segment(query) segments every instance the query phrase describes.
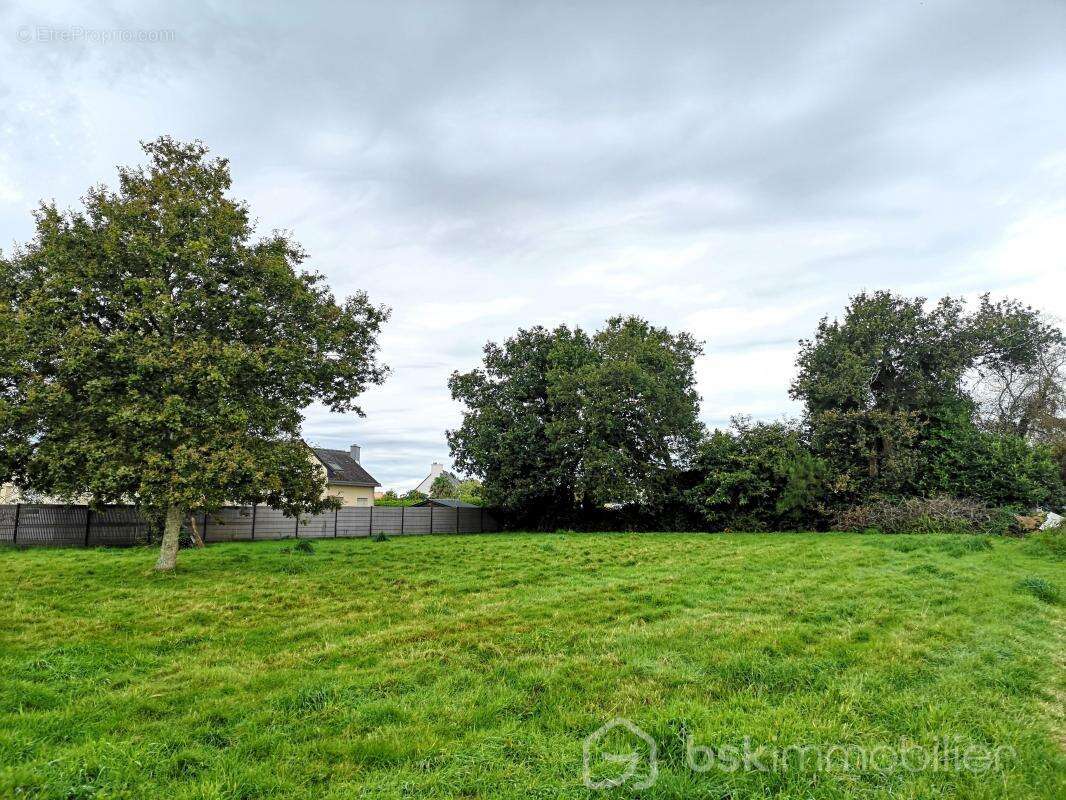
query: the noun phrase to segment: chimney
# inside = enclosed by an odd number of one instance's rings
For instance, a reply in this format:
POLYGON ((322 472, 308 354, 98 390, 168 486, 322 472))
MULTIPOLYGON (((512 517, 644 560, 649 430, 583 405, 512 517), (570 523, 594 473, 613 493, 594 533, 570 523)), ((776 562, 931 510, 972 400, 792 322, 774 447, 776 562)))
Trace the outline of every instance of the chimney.
POLYGON ((360 447, 356 444, 352 444, 350 447, 350 455, 352 459, 358 463, 360 462, 360 447))
POLYGON ((430 476, 435 477, 439 476, 444 470, 443 464, 434 461, 431 465, 431 471, 430 476))

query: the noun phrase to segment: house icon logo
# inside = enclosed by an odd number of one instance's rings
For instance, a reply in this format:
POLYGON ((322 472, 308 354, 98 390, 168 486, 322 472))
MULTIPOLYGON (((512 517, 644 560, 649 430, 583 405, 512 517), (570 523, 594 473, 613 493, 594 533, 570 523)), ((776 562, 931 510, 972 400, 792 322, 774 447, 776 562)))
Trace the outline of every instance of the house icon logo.
POLYGON ((658 775, 657 744, 651 736, 628 719, 615 717, 586 737, 583 743, 583 782, 588 789, 606 789, 618 787, 628 784, 631 788, 640 790, 650 788, 656 783, 658 775))

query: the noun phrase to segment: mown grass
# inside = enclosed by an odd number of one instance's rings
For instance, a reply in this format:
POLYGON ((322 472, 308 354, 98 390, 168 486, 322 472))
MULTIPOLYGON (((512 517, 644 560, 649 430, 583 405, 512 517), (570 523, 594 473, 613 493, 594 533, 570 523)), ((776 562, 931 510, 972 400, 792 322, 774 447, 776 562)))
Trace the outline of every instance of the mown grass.
POLYGON ((850 535, 598 535, 449 536, 315 542, 313 554, 295 551, 290 542, 221 545, 182 554, 176 576, 153 575, 151 550, 0 551, 0 796, 55 798, 628 797, 1005 798, 1066 796, 1063 748, 1063 608, 1021 587, 1065 585, 1063 560, 1024 542, 997 540, 990 547, 965 537, 850 535), (897 746, 948 741, 1013 751, 993 771, 813 770, 691 772, 686 765, 683 740, 689 733, 700 745, 828 745, 897 746), (613 716, 629 718, 659 741, 660 776, 650 789, 589 790, 582 783, 582 739, 613 716))

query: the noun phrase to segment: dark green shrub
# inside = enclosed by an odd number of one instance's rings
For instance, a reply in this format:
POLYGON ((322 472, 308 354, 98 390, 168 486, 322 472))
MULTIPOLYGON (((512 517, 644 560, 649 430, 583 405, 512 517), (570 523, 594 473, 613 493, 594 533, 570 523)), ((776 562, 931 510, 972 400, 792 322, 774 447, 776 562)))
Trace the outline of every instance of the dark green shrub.
POLYGON ((307 554, 312 554, 315 552, 312 543, 307 540, 300 540, 294 545, 293 550, 296 552, 307 554))
POLYGON ((701 445, 696 467, 703 479, 687 493, 691 506, 712 529, 755 531, 822 527, 826 518, 825 503, 829 478, 825 463, 811 454, 798 427, 787 423, 754 423, 743 417, 733 418, 731 431, 715 430, 701 445))
POLYGON ((825 461, 816 457, 806 450, 796 450, 787 466, 787 481, 777 501, 775 509, 782 519, 797 527, 813 523, 823 507, 830 479, 830 471, 825 461))
POLYGON ((389 540, 389 537, 383 532, 378 532, 371 535, 370 539, 375 542, 384 542, 389 540))
POLYGON ((925 439, 919 449, 922 470, 912 490, 920 494, 949 494, 957 497, 978 498, 988 504, 997 506, 1018 505, 1026 507, 1055 506, 1063 502, 1063 484, 1059 473, 1060 469, 1049 447, 1033 444, 1018 436, 981 430, 971 421, 968 408, 954 414, 943 413, 929 424, 925 439))
POLYGON ((826 409, 810 415, 808 422, 810 429, 812 450, 831 466, 836 490, 847 497, 855 499, 884 494, 898 495, 908 493, 918 471, 917 455, 914 445, 920 430, 919 414, 912 411, 883 411, 871 409, 826 409))
MULTIPOLYGON (((1061 433, 1053 442, 1050 446, 1050 453, 1059 471, 1061 483, 1066 487, 1066 436, 1061 433)), ((1066 500, 1063 504, 1066 505, 1066 500)))

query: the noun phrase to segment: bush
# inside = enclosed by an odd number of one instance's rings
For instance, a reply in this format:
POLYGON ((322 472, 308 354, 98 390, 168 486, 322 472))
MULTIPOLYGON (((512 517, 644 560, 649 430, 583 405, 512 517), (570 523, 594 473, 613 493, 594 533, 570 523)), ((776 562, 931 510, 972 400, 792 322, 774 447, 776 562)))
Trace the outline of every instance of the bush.
POLYGON ((992 507, 978 501, 942 496, 932 498, 880 499, 846 508, 837 515, 836 526, 839 530, 862 532, 871 530, 886 533, 938 533, 1000 535, 1009 535, 1015 532, 1014 514, 1008 509, 992 507))
POLYGON ((813 521, 821 518, 828 485, 830 481, 828 464, 824 461, 805 450, 799 450, 792 458, 787 467, 787 482, 774 507, 779 516, 793 527, 810 526, 813 521))
POLYGON ((381 497, 376 498, 374 504, 379 506, 396 507, 406 507, 415 505, 426 500, 428 496, 418 491, 412 490, 400 497, 395 491, 390 489, 384 493, 381 497))
MULTIPOLYGON (((1063 486, 1066 486, 1066 435, 1061 435, 1051 444, 1050 448, 1052 457, 1059 470, 1060 480, 1063 486)), ((1063 504, 1066 505, 1066 500, 1063 504)))
POLYGON ((701 482, 687 493, 691 506, 712 529, 756 531, 823 527, 825 521, 824 504, 828 490, 829 476, 826 464, 810 452, 798 427, 785 423, 753 423, 744 417, 736 417, 729 431, 717 430, 701 443, 696 468, 701 477, 701 482))
POLYGON ((978 498, 989 504, 1003 506, 1016 504, 1027 507, 1057 506, 1063 502, 1063 483, 1051 448, 1029 442, 1017 436, 979 430, 966 413, 959 420, 948 416, 933 420, 929 427, 927 439, 920 447, 922 467, 920 479, 907 490, 916 494, 948 494, 958 497, 978 498))

